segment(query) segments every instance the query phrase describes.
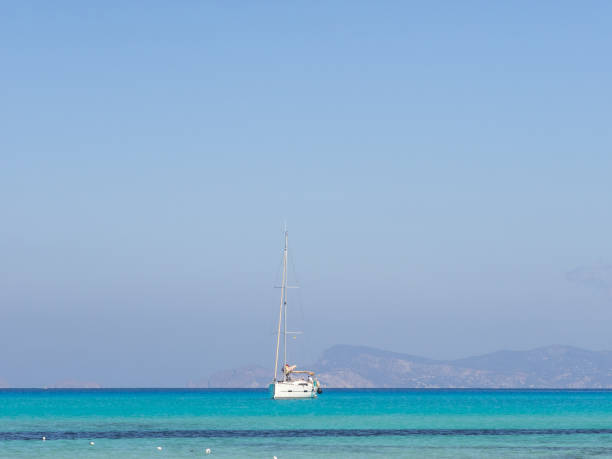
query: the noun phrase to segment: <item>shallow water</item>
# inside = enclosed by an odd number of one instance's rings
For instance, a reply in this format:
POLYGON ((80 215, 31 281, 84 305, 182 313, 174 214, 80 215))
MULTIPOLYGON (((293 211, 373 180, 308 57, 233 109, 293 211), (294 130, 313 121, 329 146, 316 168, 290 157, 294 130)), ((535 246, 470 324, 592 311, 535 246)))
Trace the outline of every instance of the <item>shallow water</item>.
POLYGON ((265 390, 0 390, 0 457, 128 457, 200 457, 210 447, 214 457, 377 457, 561 457, 612 456, 612 391, 590 391, 428 390, 326 390, 318 399, 273 401, 265 390))

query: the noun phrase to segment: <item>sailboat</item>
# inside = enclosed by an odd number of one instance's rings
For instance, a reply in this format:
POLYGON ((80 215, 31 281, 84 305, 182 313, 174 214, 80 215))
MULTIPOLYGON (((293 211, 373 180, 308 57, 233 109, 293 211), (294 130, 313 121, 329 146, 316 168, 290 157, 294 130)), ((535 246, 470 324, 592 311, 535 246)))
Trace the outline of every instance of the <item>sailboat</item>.
POLYGON ((293 399, 314 398, 322 392, 319 381, 317 380, 314 372, 306 370, 297 370, 297 365, 290 365, 287 360, 287 335, 296 333, 287 331, 287 271, 288 249, 288 232, 285 228, 284 234, 283 267, 280 304, 277 334, 274 373, 274 377, 272 382, 269 387, 271 395, 273 399, 293 399), (279 376, 279 360, 281 348, 281 337, 283 344, 283 352, 282 375, 279 376))

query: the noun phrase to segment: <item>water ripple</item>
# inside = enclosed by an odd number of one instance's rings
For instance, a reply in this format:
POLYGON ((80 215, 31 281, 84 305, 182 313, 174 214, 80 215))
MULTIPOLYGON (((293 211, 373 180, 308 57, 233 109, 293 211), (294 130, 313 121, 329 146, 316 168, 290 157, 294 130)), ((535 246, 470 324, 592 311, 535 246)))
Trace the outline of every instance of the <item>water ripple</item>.
POLYGON ((320 437, 372 437, 391 436, 395 437, 410 436, 506 436, 529 435, 585 435, 612 434, 612 429, 594 428, 596 429, 314 429, 292 430, 218 430, 214 429, 204 430, 123 430, 101 431, 54 431, 50 432, 36 431, 8 431, 0 432, 0 440, 40 440, 44 435, 47 440, 70 439, 131 439, 154 438, 297 438, 320 437))

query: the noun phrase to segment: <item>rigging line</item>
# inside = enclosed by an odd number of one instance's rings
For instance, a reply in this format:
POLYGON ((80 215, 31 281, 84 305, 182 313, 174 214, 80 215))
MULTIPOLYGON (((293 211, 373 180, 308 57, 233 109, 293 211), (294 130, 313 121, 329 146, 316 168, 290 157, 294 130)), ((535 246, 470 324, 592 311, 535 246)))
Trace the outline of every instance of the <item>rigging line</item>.
MULTIPOLYGON (((281 278, 282 274, 282 271, 283 257, 282 255, 275 273, 274 282, 273 286, 280 285, 280 282, 276 282, 281 278)), ((282 248, 281 250, 281 254, 283 252, 282 248)))
MULTIPOLYGON (((303 306, 301 290, 299 287, 296 296, 297 296, 297 300, 300 311, 302 323, 306 322, 305 321, 304 309, 303 306)), ((296 286, 300 287, 301 285, 300 281, 299 281, 295 267, 295 261, 292 253, 288 253, 289 257, 293 274, 295 281, 296 286)))
MULTIPOLYGON (((305 316, 305 308, 301 288, 297 288, 297 292, 294 296, 293 304, 297 303, 299 307, 301 323, 300 329, 308 336, 310 336, 309 329, 305 316)), ((307 344, 309 340, 307 338, 298 340, 297 346, 302 356, 306 357, 310 364, 315 361, 313 348, 307 344)), ((288 251, 288 256, 290 264, 290 268, 294 278, 296 286, 301 287, 301 282, 300 282, 297 274, 295 258, 292 251, 288 251)))
MULTIPOLYGON (((283 254, 284 250, 282 246, 280 249, 281 256, 278 262, 277 268, 275 272, 273 286, 274 289, 280 289, 280 287, 282 276, 283 259, 284 255, 283 254)), ((271 330, 270 334, 276 335, 277 331, 277 323, 276 318, 273 318, 269 321, 271 330)))
POLYGON ((295 261, 292 252, 290 253, 289 254, 289 258, 291 263, 291 267, 293 272, 293 277, 294 275, 296 285, 300 286, 300 281, 299 281, 295 267, 295 261))
MULTIPOLYGON (((277 382, 277 374, 279 357, 280 345, 281 328, 283 316, 283 304, 285 300, 286 274, 287 276, 287 242, 288 236, 286 231, 285 233, 285 238, 283 256, 283 274, 281 294, 280 302, 278 326, 277 330, 276 351, 274 371, 274 381, 277 382)), ((285 329, 286 332, 286 326, 285 329)))
MULTIPOLYGON (((275 372, 275 381, 278 367, 279 348, 280 330, 280 322, 283 315, 283 293, 281 290, 281 314, 277 321, 273 318, 272 325, 273 330, 272 335, 274 335, 274 342, 276 351, 275 372)), ((282 279, 284 271, 283 269, 284 257, 284 239, 281 244, 280 251, 281 255, 275 275, 274 282, 273 286, 279 285, 283 283, 282 279), (276 281, 280 279, 280 283, 276 281)))

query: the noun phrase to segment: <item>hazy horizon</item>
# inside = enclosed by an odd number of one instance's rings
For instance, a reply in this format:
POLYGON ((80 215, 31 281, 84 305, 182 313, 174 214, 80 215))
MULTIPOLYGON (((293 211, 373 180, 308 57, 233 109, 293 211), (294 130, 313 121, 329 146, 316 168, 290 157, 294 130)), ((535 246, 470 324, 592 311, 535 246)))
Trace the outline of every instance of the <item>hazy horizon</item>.
MULTIPOLYGON (((256 369, 269 370, 269 375, 272 379, 273 365, 265 364, 258 364, 251 362, 245 362, 230 368, 222 368, 218 370, 187 379, 183 384, 169 385, 149 385, 143 384, 135 386, 114 385, 110 386, 102 384, 97 381, 74 378, 67 378, 51 381, 46 384, 34 386, 12 384, 8 381, 0 379, 0 389, 26 389, 31 388, 36 389, 40 388, 49 389, 77 389, 81 388, 90 389, 104 388, 108 389, 135 388, 201 388, 206 386, 206 381, 210 382, 211 377, 220 375, 228 371, 232 372, 237 371, 237 376, 241 375, 241 371, 245 369, 256 369)), ((517 353, 555 350, 559 349, 573 351, 595 353, 612 353, 611 349, 588 349, 560 344, 552 344, 529 349, 501 349, 488 353, 461 356, 454 359, 434 358, 424 355, 414 355, 397 350, 376 348, 363 344, 355 345, 351 344, 339 343, 329 347, 317 358, 317 362, 302 362, 301 369, 306 368, 317 371, 316 363, 321 361, 322 356, 337 348, 352 348, 355 352, 359 350, 381 352, 385 354, 392 354, 401 357, 412 357, 430 359, 435 362, 444 363, 455 363, 459 361, 493 355, 499 353, 517 353)), ((569 367, 564 370, 569 371, 569 367)), ((213 388, 218 386, 209 386, 213 388)))
POLYGON ((524 350, 556 343, 588 349, 612 349, 609 326, 612 320, 612 129, 612 64, 607 57, 612 42, 612 4, 605 2, 440 3, 435 6, 408 2, 308 4, 256 3, 231 7, 222 2, 149 3, 109 2, 97 7, 77 1, 39 2, 3 3, 0 16, 2 105, 0 109, 0 254, 0 379, 12 385, 38 387, 64 380, 94 381, 106 386, 179 386, 218 370, 250 363, 272 367, 283 221, 288 223, 292 277, 302 288, 289 291, 290 327, 305 332, 293 342, 291 359, 307 364, 333 343, 354 343, 427 357, 450 359, 508 349, 524 350))

